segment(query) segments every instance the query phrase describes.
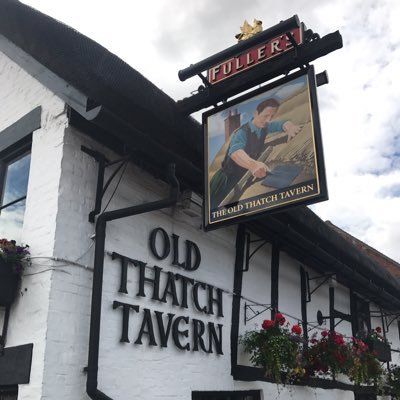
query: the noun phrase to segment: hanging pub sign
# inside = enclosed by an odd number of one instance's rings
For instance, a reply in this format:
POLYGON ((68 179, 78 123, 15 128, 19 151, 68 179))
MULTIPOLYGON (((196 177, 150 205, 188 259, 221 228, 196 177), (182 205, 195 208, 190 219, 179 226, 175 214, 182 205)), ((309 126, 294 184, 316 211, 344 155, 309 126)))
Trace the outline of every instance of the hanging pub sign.
POLYGON ((327 194, 318 111, 314 70, 312 66, 307 70, 303 70, 213 109, 203 114, 203 124, 205 132, 205 177, 204 226, 207 230, 253 218, 258 214, 303 204, 310 204, 327 199, 327 194))
MULTIPOLYGON (((238 55, 210 68, 207 73, 209 83, 213 85, 249 69, 257 65, 268 61, 290 50, 293 50, 293 45, 286 32, 281 32, 283 33, 263 42, 260 44, 245 51, 238 55)), ((292 35, 292 39, 299 45, 303 43, 303 24, 301 26, 293 29, 288 33, 292 35)))

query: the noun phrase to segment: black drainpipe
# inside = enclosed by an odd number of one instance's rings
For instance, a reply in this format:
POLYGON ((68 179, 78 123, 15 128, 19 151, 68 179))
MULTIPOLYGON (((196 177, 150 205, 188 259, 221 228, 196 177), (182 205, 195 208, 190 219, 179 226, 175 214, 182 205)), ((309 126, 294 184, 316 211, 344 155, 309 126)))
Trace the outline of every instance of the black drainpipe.
POLYGON ((100 400, 113 400, 98 389, 98 368, 99 350, 100 328, 103 278, 104 260, 106 229, 107 222, 170 207, 175 205, 178 199, 179 191, 179 183, 175 175, 175 165, 170 165, 168 171, 168 181, 171 186, 169 197, 165 199, 148 203, 111 211, 105 212, 98 217, 96 225, 95 249, 92 294, 91 315, 90 324, 89 347, 86 391, 91 399, 100 400))

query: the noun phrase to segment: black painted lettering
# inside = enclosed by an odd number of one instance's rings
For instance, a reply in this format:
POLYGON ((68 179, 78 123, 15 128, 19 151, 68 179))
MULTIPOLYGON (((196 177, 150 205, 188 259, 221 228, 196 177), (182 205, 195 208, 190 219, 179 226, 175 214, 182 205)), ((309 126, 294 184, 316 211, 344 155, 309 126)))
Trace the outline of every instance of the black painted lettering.
POLYGON ((211 285, 207 285, 208 289, 208 314, 214 315, 214 311, 213 309, 214 303, 216 304, 218 309, 217 312, 217 316, 219 317, 223 317, 223 298, 222 293, 223 293, 222 289, 218 288, 215 288, 211 285), (212 297, 215 290, 217 296, 216 298, 212 297))
POLYGON ((149 341, 149 345, 153 346, 157 346, 157 343, 155 339, 153 324, 150 310, 146 308, 142 310, 144 311, 142 323, 138 336, 135 342, 133 343, 138 344, 142 344, 142 338, 143 334, 148 335, 149 341))
POLYGON ((150 235, 149 242, 151 251, 156 258, 160 260, 162 260, 169 256, 170 250, 170 244, 168 236, 165 230, 160 227, 153 230, 150 235), (163 248, 161 253, 158 252, 156 244, 157 240, 157 236, 159 232, 160 233, 163 244, 163 248))
POLYGON ((210 322, 208 322, 209 340, 209 353, 213 353, 213 342, 216 350, 216 354, 223 355, 222 348, 222 329, 223 325, 219 324, 217 325, 218 327, 218 334, 216 330, 214 323, 210 322))
POLYGON ((177 347, 182 350, 186 350, 189 351, 190 349, 190 344, 186 342, 186 345, 182 345, 180 341, 180 336, 188 337, 188 330, 181 331, 179 328, 179 322, 184 321, 187 325, 189 321, 189 317, 179 316, 174 320, 173 324, 172 333, 174 342, 176 346, 177 347))
POLYGON ((121 335, 120 342, 125 342, 129 343, 130 341, 128 336, 129 324, 129 313, 130 309, 132 309, 137 312, 139 312, 139 306, 121 302, 117 301, 113 301, 113 309, 117 308, 122 307, 122 330, 121 335))
POLYGON ((205 325, 203 321, 195 319, 192 319, 193 331, 193 351, 199 351, 199 344, 201 349, 202 350, 207 353, 210 351, 206 348, 203 338, 203 336, 205 332, 205 325))
POLYGON ((168 277, 163 296, 160 300, 165 303, 167 302, 167 296, 171 296, 172 300, 172 304, 176 306, 179 306, 179 302, 177 296, 176 286, 175 282, 176 278, 175 279, 175 274, 171 272, 167 272, 168 277))
POLYGON ((167 324, 166 328, 164 325, 163 314, 164 313, 159 311, 155 311, 158 326, 159 334, 161 342, 161 347, 167 347, 169 337, 172 325, 173 319, 175 315, 170 313, 167 314, 168 318, 167 324))
POLYGON ((189 282, 192 286, 194 284, 194 280, 185 276, 178 274, 176 274, 176 279, 181 281, 182 285, 181 283, 182 290, 181 292, 182 294, 181 303, 181 307, 184 308, 188 308, 188 304, 187 300, 188 296, 188 286, 189 282))
POLYGON ((184 268, 186 268, 186 266, 185 262, 179 262, 179 236, 174 234, 172 234, 173 246, 173 258, 172 265, 184 268))
POLYGON ((128 294, 127 287, 127 270, 129 259, 117 253, 113 252, 112 255, 112 259, 119 258, 121 261, 121 270, 120 285, 119 292, 128 294))
POLYGON ((136 296, 146 297, 144 287, 145 283, 151 284, 153 288, 153 292, 152 299, 160 301, 159 291, 160 281, 160 275, 162 268, 156 266, 152 267, 147 267, 146 263, 139 261, 133 263, 135 266, 140 268, 139 285, 139 290, 136 296), (154 278, 148 277, 146 275, 146 269, 153 269, 154 278))
POLYGON ((189 240, 186 240, 186 269, 192 271, 197 270, 200 264, 201 260, 201 256, 200 251, 197 245, 193 242, 189 240), (193 262, 193 266, 192 263, 192 252, 194 257, 193 262))
POLYGON ((202 307, 200 306, 199 301, 199 295, 198 291, 200 286, 204 291, 206 288, 206 284, 205 284, 201 282, 196 282, 193 287, 193 301, 196 309, 201 312, 207 313, 207 308, 206 306, 202 307))

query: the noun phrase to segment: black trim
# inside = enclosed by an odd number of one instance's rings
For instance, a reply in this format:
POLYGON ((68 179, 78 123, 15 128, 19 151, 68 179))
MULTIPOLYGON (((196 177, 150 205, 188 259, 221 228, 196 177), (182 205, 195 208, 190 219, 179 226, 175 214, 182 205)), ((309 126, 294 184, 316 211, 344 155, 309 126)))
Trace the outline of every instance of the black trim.
POLYGON ((301 294, 301 314, 302 322, 303 336, 305 344, 305 347, 308 347, 308 327, 307 304, 307 293, 308 295, 307 286, 307 277, 306 272, 303 266, 301 266, 300 269, 301 294))
POLYGON ((10 385, 27 384, 30 380, 30 376, 32 359, 33 343, 19 346, 5 348, 2 356, 0 356, 0 385, 10 385))
POLYGON ((274 319, 276 313, 279 309, 279 275, 280 253, 280 246, 278 242, 274 241, 272 244, 271 267, 271 319, 274 319))
POLYGON ((245 391, 192 391, 192 400, 261 400, 260 391, 258 390, 249 390, 245 391))
POLYGON ((231 373, 233 376, 233 371, 237 364, 238 342, 239 328, 240 312, 241 296, 242 288, 243 268, 245 256, 246 238, 246 233, 244 225, 238 225, 236 240, 236 253, 234 275, 234 283, 232 301, 231 333, 231 373))
POLYGON ((30 112, 8 127, 0 132, 0 153, 22 141, 27 139, 31 133, 41 127, 41 116, 42 110, 40 106, 38 106, 30 112))
POLYGON ((6 204, 1 204, 3 198, 3 194, 5 183, 5 179, 8 168, 10 164, 27 155, 30 153, 31 145, 31 135, 29 134, 22 139, 15 143, 11 146, 5 151, 0 154, 0 213, 1 215, 1 210, 5 209, 13 205, 26 199, 26 195, 12 201, 6 204))
MULTIPOLYGON (((358 394, 375 394, 377 389, 375 386, 362 386, 345 383, 328 379, 311 377, 309 378, 304 378, 299 381, 292 382, 291 385, 298 386, 305 386, 326 389, 336 389, 348 391, 351 391, 358 394)), ((236 380, 249 382, 258 381, 276 383, 266 376, 263 368, 252 367, 239 365, 234 368, 233 378, 236 380)))

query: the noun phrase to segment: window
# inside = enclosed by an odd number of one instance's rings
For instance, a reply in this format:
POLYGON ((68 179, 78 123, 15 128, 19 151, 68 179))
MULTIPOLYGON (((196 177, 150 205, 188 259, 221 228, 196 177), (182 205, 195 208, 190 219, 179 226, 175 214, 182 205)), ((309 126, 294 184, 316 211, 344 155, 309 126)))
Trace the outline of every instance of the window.
POLYGON ((29 175, 30 163, 30 146, 25 146, 17 150, 0 155, 0 238, 14 239, 18 242, 20 241, 25 208, 25 202, 29 175))
POLYGON ((30 150, 33 132, 41 127, 41 107, 39 106, 32 110, 17 121, 0 132, 0 238, 13 239, 20 242, 23 221, 25 209, 25 202, 30 164, 30 150))
POLYGON ((252 391, 239 391, 229 392, 225 391, 203 392, 192 392, 192 400, 259 400, 261 399, 259 391, 254 390, 252 391))
POLYGON ((365 334, 371 330, 371 323, 369 307, 369 303, 354 293, 351 293, 351 304, 352 326, 352 331, 354 336, 361 334, 361 335, 365 334))

